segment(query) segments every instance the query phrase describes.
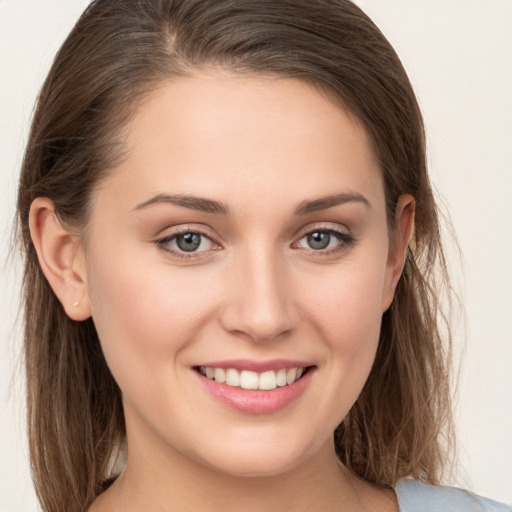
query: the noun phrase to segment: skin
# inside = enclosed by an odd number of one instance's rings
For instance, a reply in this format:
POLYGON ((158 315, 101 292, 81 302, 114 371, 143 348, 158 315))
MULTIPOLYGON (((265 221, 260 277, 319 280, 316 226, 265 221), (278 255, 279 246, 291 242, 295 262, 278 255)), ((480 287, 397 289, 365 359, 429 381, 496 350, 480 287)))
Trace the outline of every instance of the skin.
POLYGON ((391 303, 413 225, 414 198, 405 195, 398 201, 391 244, 381 174, 362 126, 313 87, 296 80, 233 75, 218 71, 208 71, 164 83, 146 99, 126 130, 127 159, 95 190, 86 237, 77 238, 57 221, 51 201, 39 197, 31 207, 31 231, 43 270, 70 317, 77 320, 93 317, 109 367, 122 390, 128 437, 128 462, 122 475, 93 505, 90 511, 215 511, 398 510, 394 493, 370 487, 347 472, 336 460, 331 434, 358 397, 374 361, 382 315, 391 303), (277 358, 297 359, 315 365, 314 373, 302 396, 283 409, 269 414, 247 414, 226 406, 205 391, 193 367, 204 362, 236 358, 264 361, 277 358), (204 197, 222 204, 229 213, 211 213, 159 200, 140 207, 159 194, 204 197), (184 259, 172 237, 179 230, 205 233, 200 249, 184 259), (349 201, 297 215, 297 208, 320 197, 349 194, 349 201), (332 235, 327 249, 311 248, 306 234, 332 230, 352 236, 352 243, 332 235))

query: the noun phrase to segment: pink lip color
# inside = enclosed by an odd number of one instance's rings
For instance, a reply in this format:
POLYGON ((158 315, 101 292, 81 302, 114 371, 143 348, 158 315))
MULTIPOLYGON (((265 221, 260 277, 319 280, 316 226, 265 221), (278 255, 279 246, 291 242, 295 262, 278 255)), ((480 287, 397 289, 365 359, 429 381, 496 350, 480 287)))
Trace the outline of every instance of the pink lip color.
MULTIPOLYGON (((299 397, 305 390, 315 372, 314 368, 310 368, 301 378, 290 385, 285 386, 266 391, 260 390, 246 390, 238 387, 234 387, 219 383, 204 376, 196 372, 196 374, 207 391, 217 399, 234 409, 245 413, 256 414, 266 414, 278 411, 284 408, 299 397)), ((289 366, 290 369, 295 366, 289 366)))
POLYGON ((266 361, 260 361, 245 359, 238 359, 234 360, 210 361, 197 365, 197 366, 228 369, 232 368, 239 371, 246 370, 253 371, 259 373, 267 371, 277 371, 283 368, 289 369, 292 368, 305 368, 313 365, 313 363, 309 362, 285 359, 277 359, 266 361))

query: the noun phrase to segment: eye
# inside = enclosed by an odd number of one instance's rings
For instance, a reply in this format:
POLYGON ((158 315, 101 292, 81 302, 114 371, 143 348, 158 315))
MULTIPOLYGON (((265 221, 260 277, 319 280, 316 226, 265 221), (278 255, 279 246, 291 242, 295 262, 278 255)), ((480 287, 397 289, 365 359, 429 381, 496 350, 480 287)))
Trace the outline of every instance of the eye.
POLYGON ((301 240, 305 239, 305 242, 309 248, 316 250, 321 250, 329 248, 334 238, 330 232, 322 231, 316 231, 318 232, 309 233, 301 240))
POLYGON ((195 252, 201 250, 207 250, 211 247, 208 247, 212 242, 203 235, 199 233, 190 232, 190 233, 181 234, 176 236, 171 240, 171 244, 175 244, 175 248, 177 248, 185 252, 195 252))
POLYGON ((340 231, 332 229, 316 229, 318 230, 311 231, 302 236, 296 244, 297 247, 307 249, 318 252, 330 253, 344 250, 351 246, 355 242, 355 238, 350 234, 340 231))
POLYGON ((167 251, 180 256, 192 255, 192 253, 200 253, 209 251, 218 248, 218 245, 214 243, 210 237, 204 233, 194 230, 185 230, 176 232, 157 241, 158 246, 167 251))

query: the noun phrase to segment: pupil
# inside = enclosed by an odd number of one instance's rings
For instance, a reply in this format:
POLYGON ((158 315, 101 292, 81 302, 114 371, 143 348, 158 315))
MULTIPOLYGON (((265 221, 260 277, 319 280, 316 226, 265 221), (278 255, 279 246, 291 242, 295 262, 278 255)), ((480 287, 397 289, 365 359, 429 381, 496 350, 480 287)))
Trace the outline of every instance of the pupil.
POLYGON ((324 232, 315 232, 308 235, 307 240, 308 240, 308 244, 311 248, 319 250, 328 247, 330 240, 331 234, 324 232))
POLYGON ((201 240, 201 235, 194 233, 186 233, 177 237, 176 242, 180 249, 186 252, 192 252, 196 250, 200 246, 201 240))

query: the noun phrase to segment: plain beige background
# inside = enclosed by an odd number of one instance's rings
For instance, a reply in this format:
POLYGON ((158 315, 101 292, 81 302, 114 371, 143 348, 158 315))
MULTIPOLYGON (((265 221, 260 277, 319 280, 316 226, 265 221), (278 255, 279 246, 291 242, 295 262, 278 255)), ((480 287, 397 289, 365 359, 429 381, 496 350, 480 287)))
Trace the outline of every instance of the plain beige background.
MULTIPOLYGON (((432 177, 452 219, 463 253, 463 266, 453 255, 452 272, 466 303, 467 328, 457 327, 456 340, 462 359, 456 413, 460 447, 457 484, 512 504, 512 291, 512 215, 510 197, 512 183, 512 0, 358 0, 358 4, 373 18, 398 51, 415 87, 426 119, 432 177)), ((16 267, 5 263, 10 255, 10 239, 15 201, 16 180, 35 96, 56 51, 88 0, 0 0, 0 406, 0 512, 25 512, 37 509, 30 481, 24 435, 22 374, 19 363, 20 347, 19 326, 15 325, 19 279, 16 267)))

